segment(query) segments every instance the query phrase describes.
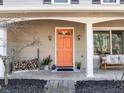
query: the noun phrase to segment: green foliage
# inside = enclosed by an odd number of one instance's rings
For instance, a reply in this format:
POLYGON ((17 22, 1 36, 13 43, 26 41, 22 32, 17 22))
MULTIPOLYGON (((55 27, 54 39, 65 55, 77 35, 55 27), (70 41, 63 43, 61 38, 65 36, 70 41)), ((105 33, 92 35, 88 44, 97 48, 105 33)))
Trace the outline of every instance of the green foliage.
POLYGON ((50 54, 49 56, 45 58, 41 61, 42 65, 49 65, 52 61, 50 54))
POLYGON ((81 66, 81 62, 76 62, 76 67, 80 67, 81 66))

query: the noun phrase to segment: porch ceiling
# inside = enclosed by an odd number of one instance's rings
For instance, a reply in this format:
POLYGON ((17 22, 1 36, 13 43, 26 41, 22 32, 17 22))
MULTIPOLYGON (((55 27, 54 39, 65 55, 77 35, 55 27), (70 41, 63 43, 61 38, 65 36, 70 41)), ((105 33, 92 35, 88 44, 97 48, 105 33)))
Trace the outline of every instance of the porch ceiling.
POLYGON ((117 20, 112 20, 100 22, 93 24, 94 27, 124 27, 124 19, 119 19, 117 20))
POLYGON ((59 20, 68 21, 82 23, 86 24, 90 22, 94 24, 94 23, 98 23, 106 21, 119 20, 124 19, 124 12, 119 13, 109 12, 110 13, 106 12, 102 12, 104 13, 98 12, 78 12, 78 10, 75 14, 75 12, 41 12, 43 13, 38 12, 34 12, 28 13, 30 12, 24 13, 0 13, 0 24, 12 23, 17 22, 25 21, 38 20, 59 20))
POLYGON ((115 13, 111 12, 109 13, 105 12, 107 13, 93 12, 75 12, 77 13, 73 12, 63 12, 65 13, 61 12, 47 12, 41 13, 37 12, 33 12, 31 13, 0 13, 0 23, 5 22, 10 23, 23 21, 34 20, 41 20, 45 19, 60 20, 71 21, 76 22, 85 23, 89 21, 93 21, 93 23, 96 23, 102 21, 100 22, 104 21, 105 18, 105 21, 112 20, 117 19, 115 20, 124 19, 123 14, 124 16, 124 12, 119 13, 115 13), (100 18, 102 19, 99 19, 100 18))

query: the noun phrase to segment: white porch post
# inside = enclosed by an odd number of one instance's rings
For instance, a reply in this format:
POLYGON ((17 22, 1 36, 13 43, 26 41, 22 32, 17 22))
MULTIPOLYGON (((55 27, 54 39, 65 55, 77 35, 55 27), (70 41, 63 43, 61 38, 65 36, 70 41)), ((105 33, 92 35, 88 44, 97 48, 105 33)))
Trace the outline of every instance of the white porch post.
POLYGON ((94 77, 93 72, 93 27, 92 23, 87 23, 86 26, 86 56, 87 64, 86 73, 87 77, 91 78, 94 77))
POLYGON ((7 56, 7 29, 5 27, 1 26, 0 27, 0 55, 5 56, 7 56))

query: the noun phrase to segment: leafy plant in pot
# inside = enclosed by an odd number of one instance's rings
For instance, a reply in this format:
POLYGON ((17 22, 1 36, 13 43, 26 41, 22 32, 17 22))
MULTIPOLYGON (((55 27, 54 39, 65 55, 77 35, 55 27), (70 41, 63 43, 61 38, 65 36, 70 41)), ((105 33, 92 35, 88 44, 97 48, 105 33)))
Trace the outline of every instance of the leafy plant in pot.
POLYGON ((52 61, 50 54, 49 56, 43 59, 42 61, 42 65, 44 65, 44 69, 47 70, 48 70, 48 66, 52 61))
POLYGON ((81 62, 76 62, 76 65, 77 69, 80 69, 81 65, 81 62))

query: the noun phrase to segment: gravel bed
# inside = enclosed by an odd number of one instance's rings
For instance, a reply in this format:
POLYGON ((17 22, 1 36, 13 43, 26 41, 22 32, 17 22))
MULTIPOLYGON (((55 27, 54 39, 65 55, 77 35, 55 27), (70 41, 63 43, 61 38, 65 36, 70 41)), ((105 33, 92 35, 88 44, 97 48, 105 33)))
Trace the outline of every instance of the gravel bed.
POLYGON ((0 80, 0 84, 2 88, 1 90, 0 88, 0 93, 43 93, 43 90, 45 85, 47 81, 42 80, 38 80, 26 79, 11 79, 13 80, 9 80, 9 83, 6 87, 4 84, 4 80, 0 80))
MULTIPOLYGON (((121 82, 119 81, 109 81, 106 80, 102 81, 77 81, 75 87, 75 93, 124 93, 124 87, 121 87, 121 82)), ((124 84, 124 81, 123 82, 124 84)))

